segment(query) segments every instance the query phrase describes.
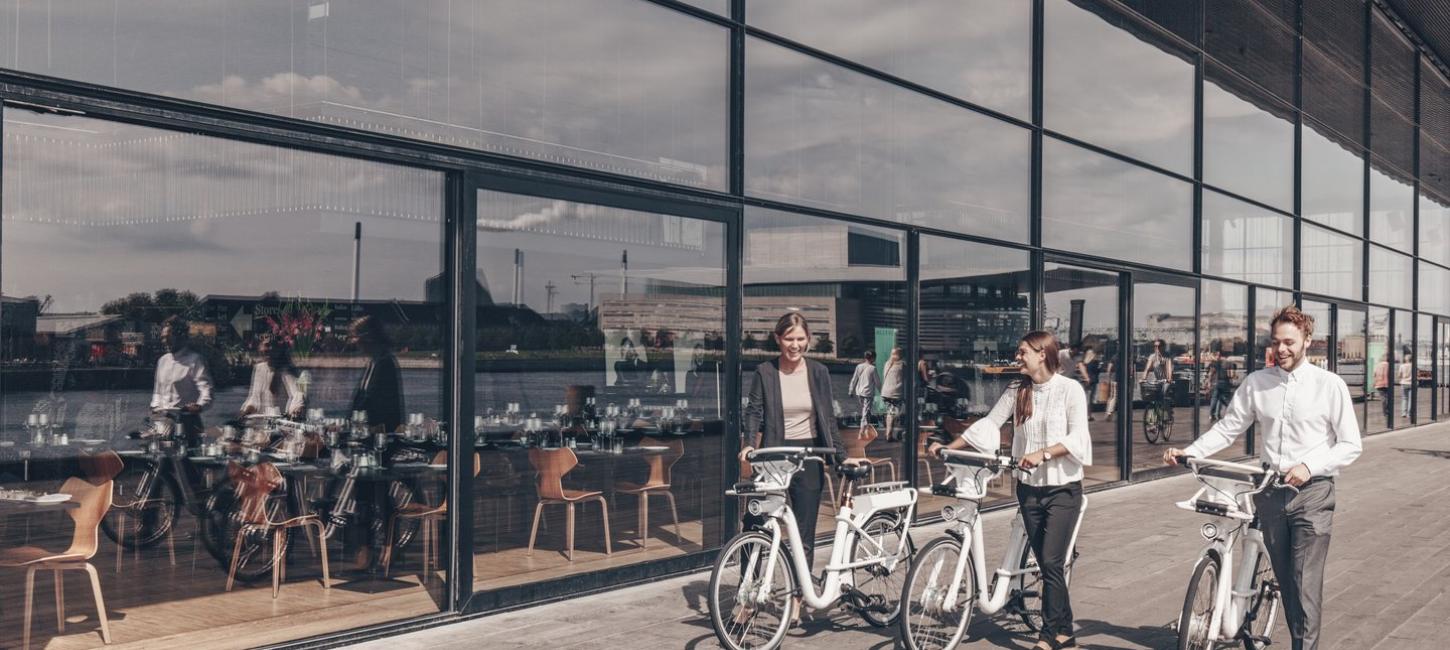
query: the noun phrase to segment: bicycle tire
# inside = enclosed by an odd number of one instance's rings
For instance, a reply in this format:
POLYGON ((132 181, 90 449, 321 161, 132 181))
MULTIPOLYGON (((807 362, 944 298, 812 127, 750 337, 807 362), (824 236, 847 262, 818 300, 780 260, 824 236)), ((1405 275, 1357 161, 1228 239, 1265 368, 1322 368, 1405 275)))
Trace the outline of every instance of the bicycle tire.
POLYGON ((926 544, 916 555, 906 576, 903 588, 901 612, 897 619, 899 636, 908 650, 949 650, 959 644, 972 617, 976 599, 977 587, 971 552, 953 537, 939 537, 926 544), (932 602, 945 586, 942 580, 952 581, 955 576, 942 574, 954 572, 956 563, 963 552, 967 553, 966 569, 961 577, 957 602, 953 603, 953 611, 959 617, 954 621, 946 617, 941 617, 945 629, 950 631, 944 638, 928 634, 919 624, 929 617, 937 617, 941 609, 940 603, 932 602), (939 559, 935 557, 940 554, 944 556, 939 559))
POLYGON ((1143 434, 1146 442, 1150 444, 1157 444, 1156 435, 1157 437, 1157 414, 1154 408, 1150 407, 1144 409, 1142 419, 1143 434))
POLYGON ((127 461, 113 480, 113 505, 102 518, 100 526, 104 534, 112 541, 127 549, 148 548, 154 546, 171 532, 182 511, 181 492, 173 477, 162 471, 160 465, 151 460, 127 461), (139 494, 143 482, 147 483, 146 494, 139 494))
MULTIPOLYGON (((880 511, 867 520, 862 529, 875 537, 884 550, 896 549, 901 541, 901 535, 905 534, 906 556, 887 573, 881 566, 862 567, 852 570, 853 582, 857 590, 868 596, 879 596, 888 610, 884 613, 869 607, 856 607, 854 611, 873 627, 885 628, 895 623, 901 610, 901 601, 905 580, 904 566, 909 567, 914 551, 908 528, 903 526, 898 513, 880 511), (898 535, 893 538, 890 534, 894 532, 898 535)), ((853 537, 851 556, 853 563, 867 559, 857 554, 861 550, 860 537, 853 537)))
POLYGON ((1193 570, 1178 623, 1178 650, 1207 650, 1214 646, 1207 641, 1212 630, 1208 629, 1217 606, 1216 598, 1218 577, 1221 569, 1218 558, 1210 554, 1202 556, 1193 570), (1199 612, 1200 596, 1206 596, 1206 608, 1199 612))
MULTIPOLYGON (((727 632, 725 617, 736 619, 748 612, 750 622, 761 613, 772 612, 769 602, 737 609, 734 603, 727 607, 722 602, 722 580, 732 563, 738 563, 753 551, 746 547, 754 547, 754 552, 769 551, 772 537, 757 531, 747 531, 737 535, 721 550, 713 567, 706 596, 712 625, 718 641, 728 650, 772 650, 780 646, 790 625, 793 612, 792 596, 796 591, 796 581, 792 562, 787 552, 777 552, 773 558, 767 558, 767 562, 775 563, 774 578, 781 588, 772 590, 780 601, 774 610, 779 616, 774 629, 760 645, 743 643, 751 630, 748 626, 743 632, 739 642, 727 632)), ((738 594, 749 589, 742 589, 740 584, 727 585, 728 594, 738 594)), ((756 572, 762 571, 764 567, 758 563, 753 567, 756 572)), ((745 564, 741 564, 743 581, 745 564)))
POLYGON ((1277 586, 1273 582, 1272 568, 1265 555, 1259 553, 1257 557, 1251 587, 1254 593, 1245 613, 1245 622, 1240 634, 1245 650, 1262 650, 1269 645, 1256 642, 1255 638, 1270 636, 1281 598, 1277 586), (1267 612, 1260 611, 1266 602, 1270 605, 1267 612))
POLYGON ((1164 403, 1163 408, 1163 412, 1160 416, 1160 422, 1162 423, 1160 427, 1160 442, 1167 442, 1171 440, 1173 427, 1176 418, 1174 416, 1172 404, 1164 403))
MULTIPOLYGON (((235 577, 246 584, 271 574, 273 563, 271 531, 255 527, 244 528, 243 510, 233 489, 218 489, 207 499, 203 526, 214 526, 212 534, 219 543, 213 556, 223 571, 230 571, 234 553, 238 556, 235 577)), ((274 521, 285 520, 296 514, 284 489, 279 488, 266 496, 262 509, 267 519, 274 521)), ((284 563, 291 548, 292 536, 296 529, 287 528, 283 537, 279 554, 284 563)))

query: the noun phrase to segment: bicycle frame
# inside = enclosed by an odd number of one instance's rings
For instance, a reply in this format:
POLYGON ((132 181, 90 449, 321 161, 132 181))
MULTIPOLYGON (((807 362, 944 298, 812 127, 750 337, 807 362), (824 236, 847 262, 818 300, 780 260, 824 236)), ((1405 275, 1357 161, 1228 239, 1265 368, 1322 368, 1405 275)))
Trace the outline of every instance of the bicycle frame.
MULTIPOLYGON (((781 495, 770 495, 761 501, 765 504, 767 520, 763 527, 771 534, 770 557, 774 557, 780 552, 783 542, 789 546, 792 568, 804 602, 814 609, 825 609, 834 605, 853 582, 852 569, 883 564, 889 570, 895 570, 895 564, 907 558, 909 535, 903 534, 888 558, 878 556, 889 551, 862 528, 876 513, 905 508, 904 520, 908 526, 914 517, 918 491, 905 487, 904 482, 901 489, 876 491, 868 494, 845 497, 834 518, 836 524, 830 560, 822 570, 825 577, 820 593, 815 590, 797 523, 787 500, 781 495), (850 554, 858 541, 870 544, 872 557, 858 561, 850 562, 850 554)), ((756 602, 766 602, 774 577, 776 563, 770 562, 754 597, 756 602)), ((744 575, 753 575, 758 557, 751 557, 744 575)), ((849 494, 853 481, 845 481, 842 487, 842 495, 849 494)), ((804 466, 802 461, 790 474, 804 466)))
MULTIPOLYGON (((1020 589, 1023 576, 1040 571, 1032 568, 1018 568, 1017 563, 1027 546, 1025 526, 1020 516, 1013 517, 1009 542, 1001 563, 995 573, 995 583, 988 587, 984 539, 979 508, 980 502, 986 495, 986 482, 1000 473, 1002 468, 1015 465, 1012 459, 977 453, 952 451, 948 456, 996 463, 995 468, 948 463, 947 467, 957 485, 956 495, 967 516, 954 513, 956 523, 948 532, 970 546, 970 553, 959 554, 953 580, 943 602, 948 612, 956 601, 962 582, 960 577, 965 575, 967 556, 972 557, 972 569, 977 587, 976 608, 988 616, 998 613, 1008 602, 1013 591, 1020 589)), ((1067 557, 1072 557, 1088 503, 1085 495, 1069 546, 1067 557)), ((942 566, 935 567, 929 583, 936 584, 942 566)))

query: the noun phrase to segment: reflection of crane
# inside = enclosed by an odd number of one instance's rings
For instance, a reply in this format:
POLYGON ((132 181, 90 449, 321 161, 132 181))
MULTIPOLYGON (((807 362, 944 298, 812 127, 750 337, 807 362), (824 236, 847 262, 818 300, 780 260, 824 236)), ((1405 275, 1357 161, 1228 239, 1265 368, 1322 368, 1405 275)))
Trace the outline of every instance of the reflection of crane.
POLYGON ((593 273, 587 273, 585 274, 574 274, 570 276, 577 286, 580 284, 582 279, 587 278, 589 287, 589 298, 587 307, 588 313, 592 314, 594 305, 595 295, 595 282, 597 275, 593 273))

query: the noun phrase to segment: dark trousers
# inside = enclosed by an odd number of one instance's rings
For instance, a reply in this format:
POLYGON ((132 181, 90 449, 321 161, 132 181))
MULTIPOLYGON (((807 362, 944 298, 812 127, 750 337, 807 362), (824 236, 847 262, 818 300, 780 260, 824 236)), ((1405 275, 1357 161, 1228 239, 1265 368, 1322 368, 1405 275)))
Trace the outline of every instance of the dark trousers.
MULTIPOLYGON (((823 490, 824 478, 822 467, 816 463, 807 463, 804 470, 794 475, 787 492, 789 503, 795 516, 807 562, 807 568, 812 568, 814 560, 814 548, 821 495, 823 490)), ((763 517, 746 514, 743 519, 744 527, 748 529, 759 527, 765 523, 763 517)))
POLYGON ((1393 411, 1391 402, 1393 393, 1392 388, 1387 387, 1377 389, 1381 405, 1382 411, 1386 422, 1391 421, 1393 411))
POLYGON ((1042 600, 1044 624, 1041 632, 1042 638, 1053 638, 1059 635, 1073 636, 1074 625, 1065 570, 1072 539, 1081 511, 1083 500, 1081 482, 1075 482, 1064 485, 1036 487, 1018 483, 1017 495, 1028 541, 1040 568, 1042 583, 1042 600))
POLYGON ((1300 488, 1298 493, 1285 488, 1270 490, 1255 496, 1256 515, 1281 593, 1293 650, 1316 650, 1321 623, 1323 580, 1335 506, 1335 491, 1333 479, 1318 478, 1300 488))

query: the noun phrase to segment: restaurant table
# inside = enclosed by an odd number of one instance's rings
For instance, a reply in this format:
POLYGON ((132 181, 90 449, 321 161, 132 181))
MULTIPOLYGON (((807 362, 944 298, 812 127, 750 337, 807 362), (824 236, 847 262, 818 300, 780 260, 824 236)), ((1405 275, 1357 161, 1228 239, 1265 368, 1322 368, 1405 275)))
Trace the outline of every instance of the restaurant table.
POLYGON ((61 512, 79 507, 79 503, 73 500, 69 500, 61 502, 41 503, 23 500, 0 499, 0 517, 23 516, 53 512, 61 512))

